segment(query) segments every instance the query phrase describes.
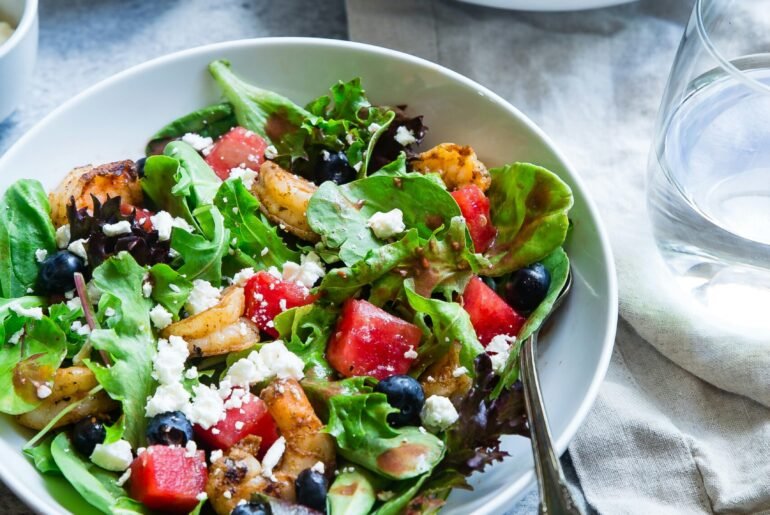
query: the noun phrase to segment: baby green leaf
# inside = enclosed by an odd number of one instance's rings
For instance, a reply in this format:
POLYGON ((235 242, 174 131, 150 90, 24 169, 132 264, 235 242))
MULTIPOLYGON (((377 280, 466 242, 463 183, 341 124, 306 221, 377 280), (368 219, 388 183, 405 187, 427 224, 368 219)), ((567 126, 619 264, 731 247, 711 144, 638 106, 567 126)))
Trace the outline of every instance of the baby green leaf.
POLYGON ((330 377, 334 372, 325 357, 326 346, 334 329, 334 325, 337 315, 336 311, 328 307, 322 307, 316 304, 312 304, 287 310, 274 318, 275 327, 288 349, 302 359, 306 366, 305 371, 306 376, 316 379, 324 379, 330 377))
POLYGON ((188 280, 168 265, 162 264, 157 264, 150 268, 149 273, 153 286, 151 297, 154 301, 160 304, 173 315, 175 320, 178 320, 178 313, 185 303, 193 286, 191 281, 188 280))
POLYGON ((188 132, 215 139, 224 134, 237 124, 232 107, 229 103, 220 103, 203 108, 183 116, 169 123, 153 135, 148 143, 145 151, 148 156, 161 153, 169 141, 183 137, 188 132))

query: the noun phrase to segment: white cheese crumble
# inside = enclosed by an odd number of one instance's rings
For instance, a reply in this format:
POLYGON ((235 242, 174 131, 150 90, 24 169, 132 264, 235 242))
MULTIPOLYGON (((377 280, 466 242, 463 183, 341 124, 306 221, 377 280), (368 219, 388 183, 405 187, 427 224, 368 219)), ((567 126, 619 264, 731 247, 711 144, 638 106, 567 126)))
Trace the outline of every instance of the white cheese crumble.
POLYGON ((106 236, 110 237, 125 234, 131 234, 132 231, 130 222, 124 220, 113 224, 107 224, 103 225, 103 232, 106 236))
POLYGON ((186 414, 189 410, 189 403, 190 395, 180 382, 166 385, 162 384, 157 388, 154 395, 150 397, 146 405, 145 409, 147 417, 152 417, 158 414, 175 411, 180 411, 186 414))
POLYGON ((105 311, 105 317, 110 318, 110 317, 114 317, 117 314, 114 308, 110 307, 108 307, 105 311))
POLYGON ((44 384, 39 385, 36 390, 36 394, 39 399, 45 399, 51 395, 52 394, 52 390, 50 386, 49 385, 44 383, 44 384))
POLYGON ((458 420, 459 415, 452 403, 447 397, 436 395, 432 395, 426 400, 420 415, 422 421, 424 426, 431 430, 438 431, 442 431, 458 420))
POLYGON ((71 324, 70 329, 72 331, 79 335, 84 336, 88 335, 91 331, 90 327, 86 324, 83 324, 81 321, 77 320, 71 324))
POLYGON ((46 249, 37 249, 35 252, 35 257, 38 263, 42 263, 47 258, 48 252, 46 249))
POLYGON ((322 461, 317 461, 311 468, 311 470, 323 474, 325 473, 325 465, 322 461))
POLYGON ((24 334, 24 329, 20 329, 20 330, 16 332, 8 339, 8 343, 14 345, 18 344, 24 334))
POLYGON ((377 494, 377 499, 384 502, 388 501, 394 497, 395 493, 392 491, 382 491, 378 493, 377 494))
POLYGON ((221 298, 221 293, 219 289, 213 286, 208 281, 197 279, 193 281, 193 287, 188 297, 185 307, 190 315, 196 315, 218 304, 221 298))
POLYGON ((286 449, 286 442, 284 437, 279 437, 266 452, 262 462, 262 476, 268 478, 273 479, 273 470, 279 463, 286 449))
POLYGON ((223 457, 223 451, 219 449, 216 449, 210 453, 210 461, 212 464, 214 463, 223 457))
POLYGON ((408 350, 404 353, 404 358, 411 359, 415 359, 418 357, 418 353, 415 351, 414 347, 410 345, 408 350))
POLYGON ((277 377, 281 379, 292 378, 300 381, 304 376, 304 362, 297 356, 288 350, 282 340, 277 340, 262 346, 259 351, 252 351, 248 356, 237 361, 230 368, 220 384, 220 388, 225 384, 229 384, 247 389, 253 384, 277 377))
POLYGON ((158 237, 159 241, 168 241, 170 238, 173 226, 173 218, 170 213, 163 211, 158 212, 150 217, 154 229, 158 231, 158 237))
POLYGON ((275 146, 274 145, 270 145, 268 146, 267 146, 264 152, 264 156, 265 158, 270 160, 274 159, 278 156, 278 152, 275 146))
POLYGON ((465 375, 467 375, 468 371, 467 367, 462 366, 454 369, 452 373, 452 376, 456 378, 465 375))
POLYGON ((290 261, 283 264, 283 272, 281 277, 284 281, 295 282, 307 288, 312 288, 316 281, 324 276, 326 273, 320 258, 316 253, 311 251, 306 255, 301 256, 301 265, 290 261))
POLYGON ((373 214, 369 219, 367 223, 368 227, 372 230, 376 237, 380 239, 387 239, 401 233, 405 230, 405 225, 403 221, 403 212, 397 208, 387 212, 378 212, 373 214))
POLYGON ((244 287, 246 283, 250 279, 255 275, 255 270, 251 267, 243 269, 238 272, 234 275, 232 280, 233 284, 238 285, 236 286, 244 287))
POLYGON ((185 455, 186 457, 191 458, 195 457, 197 452, 197 445, 195 441, 193 440, 188 440, 185 446, 185 451, 186 449, 185 455))
POLYGON ((165 309, 161 304, 157 304, 150 310, 149 315, 153 325, 159 330, 165 329, 167 327, 173 322, 173 318, 171 313, 165 309))
POLYGON ((188 369, 184 372, 184 377, 187 379, 192 380, 198 377, 199 373, 198 372, 197 367, 193 366, 188 369))
POLYGON ((493 370, 500 375, 504 369, 508 360, 512 344, 516 341, 516 337, 502 334, 494 336, 486 347, 486 351, 490 356, 492 363, 493 370))
POLYGON ((209 498, 206 492, 201 492, 196 495, 196 500, 200 501, 204 501, 209 498))
POLYGON ((178 336, 172 335, 168 340, 164 339, 159 339, 158 344, 158 350, 153 359, 153 377, 159 381, 159 383, 167 385, 177 383, 181 380, 184 369, 185 362, 189 356, 188 344, 184 339, 178 336))
POLYGON ((363 165, 363 162, 360 161, 353 165, 353 167, 356 172, 360 172, 361 169, 363 165))
POLYGON ((367 128, 369 132, 373 134, 377 132, 377 131, 381 129, 381 125, 380 125, 376 123, 371 123, 367 128))
POLYGON ((197 151, 202 151, 213 144, 213 139, 210 137, 204 137, 198 134, 194 133, 187 133, 182 137, 182 141, 188 144, 193 147, 197 151))
POLYGON ((142 288, 143 296, 146 298, 150 298, 152 294, 153 288, 152 282, 146 281, 142 283, 142 288))
POLYGON ((122 439, 109 444, 97 444, 94 449, 90 457, 91 461, 98 466, 111 471, 122 472, 128 468, 133 460, 133 455, 131 449, 131 444, 127 441, 122 439))
POLYGON ((229 179, 233 180, 237 179, 241 179, 244 185, 247 189, 251 190, 252 187, 257 176, 257 172, 248 168, 237 167, 239 168, 231 168, 229 175, 229 179))
POLYGON ((215 425, 225 417, 224 402, 217 389, 202 385, 197 385, 193 388, 194 398, 188 410, 187 415, 191 423, 200 425, 203 429, 208 429, 215 425))
POLYGON ((82 308, 82 304, 79 297, 75 297, 66 302, 67 307, 71 310, 83 309, 82 308))
POLYGON ((349 145, 353 145, 355 142, 355 138, 352 133, 348 132, 346 135, 346 140, 349 145))
POLYGON ((404 126, 402 125, 397 128, 394 138, 400 145, 405 147, 412 144, 416 143, 416 139, 413 132, 404 126))
POLYGON ((78 239, 68 245, 67 249, 68 251, 84 260, 84 264, 88 265, 88 261, 87 252, 85 246, 88 240, 84 239, 78 239))
POLYGON ((37 320, 41 320, 43 317, 43 313, 42 308, 38 307, 26 308, 19 303, 15 302, 9 306, 12 311, 18 315, 23 317, 30 318, 37 320))
POLYGON ((57 247, 61 249, 67 248, 71 237, 71 233, 69 224, 65 224, 65 225, 58 227, 55 235, 57 247))

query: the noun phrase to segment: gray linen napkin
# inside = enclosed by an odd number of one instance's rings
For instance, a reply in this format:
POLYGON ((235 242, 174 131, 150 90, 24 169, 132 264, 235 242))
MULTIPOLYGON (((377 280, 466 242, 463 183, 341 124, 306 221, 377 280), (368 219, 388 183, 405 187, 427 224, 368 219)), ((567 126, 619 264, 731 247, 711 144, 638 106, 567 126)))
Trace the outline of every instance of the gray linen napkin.
POLYGON ((770 509, 770 409, 768 337, 735 333, 709 321, 683 301, 683 295, 672 288, 652 240, 644 205, 645 170, 655 116, 672 60, 692 6, 692 0, 650 0, 624 6, 588 12, 540 14, 502 11, 440 0, 347 0, 350 39, 386 46, 428 58, 475 79, 505 97, 545 129, 585 179, 607 225, 618 266, 621 320, 610 370, 593 409, 570 447, 570 454, 589 506, 603 513, 755 513, 770 509))

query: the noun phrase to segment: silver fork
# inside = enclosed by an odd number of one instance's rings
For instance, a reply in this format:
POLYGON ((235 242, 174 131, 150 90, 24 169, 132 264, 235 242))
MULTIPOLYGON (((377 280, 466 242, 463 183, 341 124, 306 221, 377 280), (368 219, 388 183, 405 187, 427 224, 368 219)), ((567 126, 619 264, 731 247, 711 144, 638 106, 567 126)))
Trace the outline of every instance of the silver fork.
MULTIPOLYGON (((580 515, 569 491, 558 457, 554 449, 540 387, 536 363, 536 352, 539 329, 523 342, 520 354, 521 377, 530 431, 530 436, 540 496, 540 513, 552 515, 580 515)), ((555 302, 549 317, 559 308, 572 287, 572 274, 570 269, 566 283, 555 302)), ((546 319, 541 326, 545 325, 546 319)))

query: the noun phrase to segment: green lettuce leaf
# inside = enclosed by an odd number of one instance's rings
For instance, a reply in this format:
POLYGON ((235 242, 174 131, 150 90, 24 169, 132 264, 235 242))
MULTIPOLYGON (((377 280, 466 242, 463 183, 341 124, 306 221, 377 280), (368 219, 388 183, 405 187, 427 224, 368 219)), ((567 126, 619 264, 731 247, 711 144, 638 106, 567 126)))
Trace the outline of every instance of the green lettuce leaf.
POLYGON ((53 440, 50 448, 53 459, 63 475, 87 502, 106 514, 121 513, 150 513, 141 503, 131 499, 125 489, 117 485, 118 475, 100 468, 81 456, 73 447, 66 433, 59 433, 53 440))
POLYGON ((157 211, 164 210, 176 217, 181 217, 191 224, 197 227, 197 223, 192 214, 192 209, 188 201, 187 190, 180 191, 176 187, 178 183, 183 182, 183 176, 186 172, 182 168, 178 159, 162 155, 147 157, 144 170, 145 175, 142 179, 141 183, 145 196, 149 201, 150 206, 157 211))
POLYGON ((553 173, 541 167, 524 163, 517 163, 503 167, 491 169, 492 183, 488 193, 492 220, 498 231, 497 238, 485 255, 491 263, 484 271, 484 275, 496 277, 513 271, 542 259, 561 246, 566 237, 569 225, 567 214, 573 203, 572 193, 568 185, 553 173))
POLYGON ((88 339, 88 334, 84 335, 72 330, 72 324, 79 320, 83 325, 87 324, 83 321, 84 313, 81 307, 73 309, 65 303, 60 303, 48 307, 49 317, 60 329, 65 334, 67 345, 67 358, 71 358, 77 354, 88 339))
POLYGON ((420 174, 412 174, 402 177, 375 175, 340 186, 332 182, 323 183, 310 200, 307 211, 308 221, 313 231, 321 235, 323 243, 331 249, 338 249, 341 260, 349 266, 366 257, 367 253, 388 243, 376 238, 367 224, 370 217, 377 212, 387 212, 397 207, 402 211, 406 229, 415 228, 421 238, 428 239, 443 225, 445 229, 449 227, 452 218, 460 215, 459 207, 450 194, 433 180, 420 174))
POLYGON ((376 501, 375 484, 379 482, 372 474, 358 467, 345 466, 342 472, 336 475, 328 491, 328 502, 330 515, 360 515, 369 514, 376 501))
POLYGON ((105 329, 94 330, 91 334, 91 342, 96 350, 105 351, 113 362, 108 367, 89 360, 84 362, 94 373, 98 381, 112 398, 122 403, 125 420, 125 438, 136 448, 142 446, 145 440, 145 406, 147 398, 153 393, 155 381, 152 377, 152 361, 156 352, 156 347, 150 326, 149 311, 152 306, 151 301, 143 296, 142 287, 145 271, 129 254, 123 252, 105 262, 93 272, 93 281, 102 294, 97 315, 105 329), (114 309, 115 315, 108 316, 114 309))
POLYGON ((172 232, 172 247, 179 255, 178 259, 183 263, 177 270, 189 281, 196 279, 206 280, 217 286, 221 284, 222 276, 222 260, 229 250, 230 232, 224 225, 224 218, 218 209, 212 205, 197 208, 193 214, 200 226, 203 234, 191 233, 175 227, 172 232))
POLYGON ((150 268, 149 273, 153 286, 151 297, 154 301, 158 303, 171 313, 175 320, 179 320, 179 313, 186 301, 193 286, 191 281, 187 279, 168 265, 160 263, 150 268))
POLYGON ((162 128, 150 138, 145 151, 147 155, 161 154, 169 141, 180 138, 189 132, 205 137, 210 137, 214 140, 227 132, 237 124, 232 107, 229 103, 221 103, 202 108, 179 118, 171 122, 162 128))
POLYGON ((302 359, 306 366, 305 371, 306 376, 310 378, 323 379, 331 377, 334 372, 325 357, 326 346, 331 336, 338 313, 330 307, 323 307, 317 304, 312 304, 290 309, 279 314, 274 320, 275 328, 288 349, 302 359))
POLYGON ((409 504, 412 499, 418 492, 430 475, 427 473, 419 477, 410 481, 406 481, 399 484, 394 493, 395 495, 383 504, 375 511, 373 515, 398 515, 405 513, 405 509, 409 504))
POLYGON ((50 255, 56 251, 55 232, 50 216, 50 208, 47 195, 41 184, 37 180, 21 179, 8 188, 0 201, 0 297, 10 298, 19 297, 28 294, 28 289, 34 288, 37 282, 39 267, 35 254, 38 249, 46 250, 50 255))
POLYGON ((24 447, 22 451, 33 463, 36 469, 40 472, 44 474, 61 475, 61 471, 52 456, 51 447, 54 435, 47 435, 38 445, 31 447, 24 447))
POLYGON ((332 397, 329 404, 329 420, 326 430, 335 437, 339 453, 345 458, 387 478, 398 480, 409 479, 429 472, 440 462, 444 455, 444 443, 432 434, 422 432, 416 427, 393 428, 388 424, 386 417, 397 410, 388 404, 386 396, 380 393, 350 395, 339 395, 332 397))
POLYGON ((173 195, 188 197, 190 207, 193 211, 200 206, 211 205, 222 181, 194 148, 182 141, 173 141, 167 145, 164 151, 165 155, 177 159, 185 173, 179 174, 176 184, 172 190, 173 195))

